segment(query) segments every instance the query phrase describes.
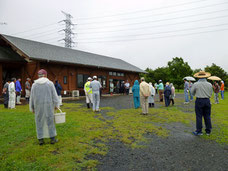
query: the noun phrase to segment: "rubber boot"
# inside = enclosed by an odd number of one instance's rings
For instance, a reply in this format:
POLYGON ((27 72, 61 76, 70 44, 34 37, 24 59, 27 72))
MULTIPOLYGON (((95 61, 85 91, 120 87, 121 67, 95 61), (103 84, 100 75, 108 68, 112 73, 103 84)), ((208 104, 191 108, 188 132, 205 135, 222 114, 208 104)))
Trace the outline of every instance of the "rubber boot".
POLYGON ((43 145, 44 143, 44 139, 38 139, 39 141, 39 145, 43 145))
POLYGON ((88 102, 87 104, 87 108, 89 109, 90 108, 90 104, 88 102))
POLYGON ((51 138, 51 142, 49 143, 54 144, 59 141, 56 139, 54 138, 56 137, 51 137, 50 140, 51 138))
POLYGON ((152 103, 152 107, 154 107, 154 103, 152 103))

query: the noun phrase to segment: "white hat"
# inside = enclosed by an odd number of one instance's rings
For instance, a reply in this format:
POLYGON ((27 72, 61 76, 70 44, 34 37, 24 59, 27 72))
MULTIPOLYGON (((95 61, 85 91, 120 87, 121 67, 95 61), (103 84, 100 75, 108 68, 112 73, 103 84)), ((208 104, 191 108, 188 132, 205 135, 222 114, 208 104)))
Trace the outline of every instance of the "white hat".
POLYGON ((97 76, 93 76, 93 79, 97 79, 97 76))
POLYGON ((92 80, 91 76, 90 78, 89 76, 87 80, 92 80))

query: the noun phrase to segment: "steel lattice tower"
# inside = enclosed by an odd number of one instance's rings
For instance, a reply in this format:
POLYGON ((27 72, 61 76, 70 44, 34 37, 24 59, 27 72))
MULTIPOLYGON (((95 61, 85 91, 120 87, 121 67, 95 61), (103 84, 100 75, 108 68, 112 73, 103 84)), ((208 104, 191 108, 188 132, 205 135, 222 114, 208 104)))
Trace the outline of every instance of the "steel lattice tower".
POLYGON ((70 14, 66 13, 63 11, 61 12, 65 15, 66 19, 59 22, 65 22, 65 29, 59 31, 64 31, 65 33, 65 38, 61 40, 64 40, 65 42, 65 47, 70 48, 72 48, 74 43, 76 43, 72 40, 72 36, 75 34, 72 32, 72 29, 74 25, 71 21, 71 18, 73 18, 70 14))

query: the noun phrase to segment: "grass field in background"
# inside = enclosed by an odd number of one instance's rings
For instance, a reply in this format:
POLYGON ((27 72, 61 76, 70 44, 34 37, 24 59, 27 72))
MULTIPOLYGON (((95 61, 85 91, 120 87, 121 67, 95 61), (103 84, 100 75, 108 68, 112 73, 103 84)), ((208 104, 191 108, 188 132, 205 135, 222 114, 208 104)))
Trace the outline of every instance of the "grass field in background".
MULTIPOLYGON (((166 124, 178 122, 190 127, 189 132, 193 131, 192 125, 195 125, 195 118, 194 109, 189 112, 185 113, 175 106, 167 108, 164 107, 149 109, 150 114, 146 116, 139 115, 142 109, 130 109, 116 110, 111 107, 106 107, 102 108, 109 119, 105 119, 102 114, 94 113, 90 110, 83 108, 81 104, 68 103, 64 103, 62 110, 67 113, 66 119, 66 123, 56 125, 59 142, 54 145, 49 144, 49 139, 45 139, 45 145, 39 146, 36 138, 36 134, 34 116, 28 109, 28 105, 24 106, 16 106, 18 109, 4 109, 2 104, 0 108, 0 170, 80 170, 84 169, 89 170, 95 170, 97 164, 99 163, 94 156, 101 155, 105 155, 108 151, 108 147, 105 143, 111 140, 117 140, 122 142, 132 148, 145 148, 141 144, 146 144, 148 140, 145 136, 147 132, 164 138, 171 135, 169 130, 161 125, 166 124)), ((212 118, 213 128, 212 133, 209 137, 205 136, 201 137, 210 140, 223 144, 228 144, 228 97, 224 100, 220 100, 220 104, 212 104, 212 118)), ((177 106, 184 102, 180 99, 176 99, 177 106)), ((213 98, 211 101, 214 102, 213 98)))

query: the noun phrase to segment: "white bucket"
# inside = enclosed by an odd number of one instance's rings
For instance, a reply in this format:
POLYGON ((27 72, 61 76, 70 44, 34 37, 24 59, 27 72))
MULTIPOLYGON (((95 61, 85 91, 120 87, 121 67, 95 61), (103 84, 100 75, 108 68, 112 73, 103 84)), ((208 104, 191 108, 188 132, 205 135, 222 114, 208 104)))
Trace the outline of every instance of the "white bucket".
POLYGON ((66 113, 61 111, 61 109, 59 108, 57 109, 61 112, 59 113, 55 113, 54 115, 55 119, 55 123, 57 124, 61 123, 65 123, 65 119, 66 113))

